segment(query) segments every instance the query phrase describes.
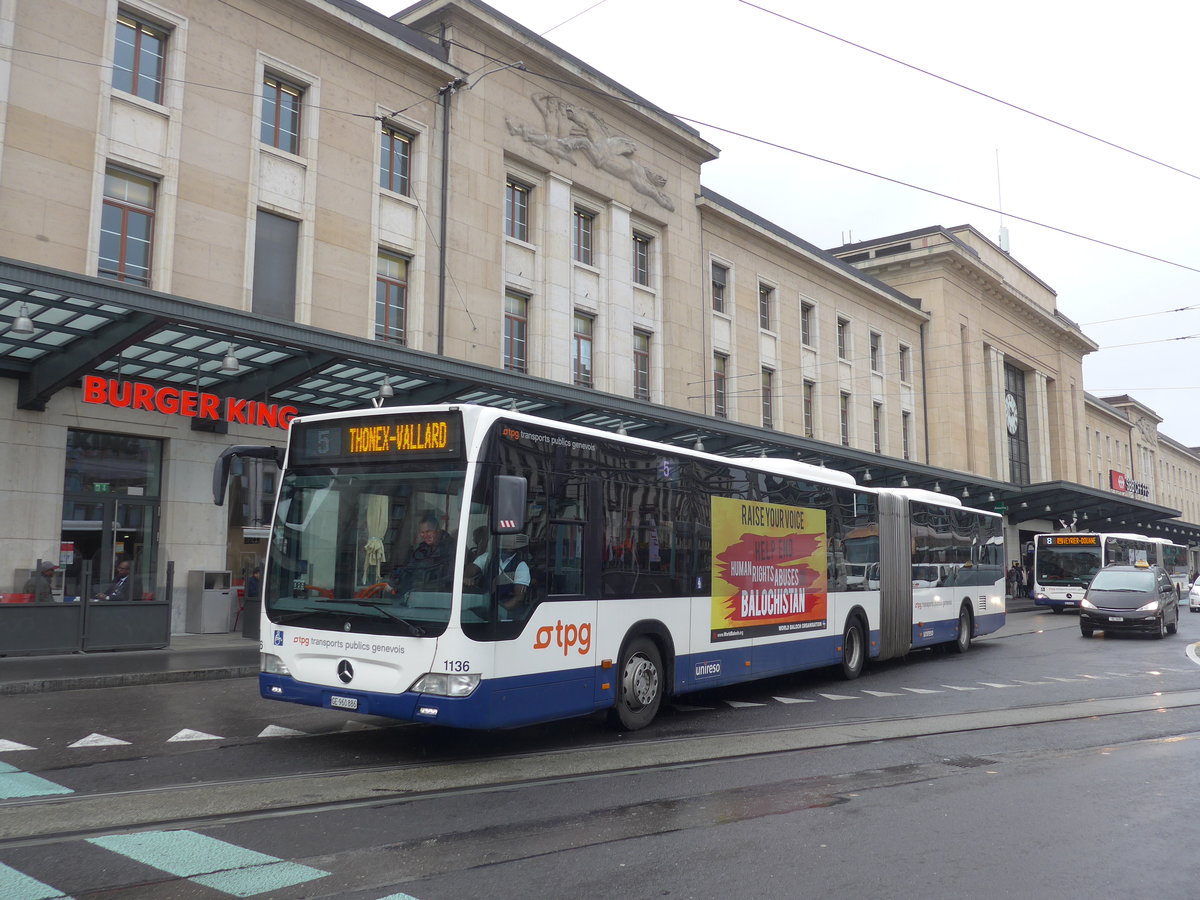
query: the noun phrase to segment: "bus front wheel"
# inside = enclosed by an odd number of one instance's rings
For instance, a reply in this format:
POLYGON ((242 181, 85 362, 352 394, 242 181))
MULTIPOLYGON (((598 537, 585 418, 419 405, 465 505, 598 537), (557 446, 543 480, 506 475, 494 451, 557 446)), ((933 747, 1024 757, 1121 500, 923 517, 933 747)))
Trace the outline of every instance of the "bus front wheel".
POLYGON ((662 702, 664 690, 664 672, 660 654, 656 645, 647 638, 641 637, 630 642, 623 655, 621 661, 616 704, 609 714, 610 723, 615 727, 630 731, 637 730, 646 726, 654 719, 662 702))

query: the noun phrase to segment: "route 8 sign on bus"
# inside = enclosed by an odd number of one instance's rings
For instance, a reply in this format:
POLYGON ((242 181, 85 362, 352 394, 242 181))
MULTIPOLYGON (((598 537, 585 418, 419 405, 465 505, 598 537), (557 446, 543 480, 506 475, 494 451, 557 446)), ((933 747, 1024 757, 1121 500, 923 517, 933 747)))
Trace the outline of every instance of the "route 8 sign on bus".
POLYGON ((713 530, 711 636, 713 642, 792 633, 826 628, 827 591, 826 512, 821 510, 714 496, 711 501, 713 530))

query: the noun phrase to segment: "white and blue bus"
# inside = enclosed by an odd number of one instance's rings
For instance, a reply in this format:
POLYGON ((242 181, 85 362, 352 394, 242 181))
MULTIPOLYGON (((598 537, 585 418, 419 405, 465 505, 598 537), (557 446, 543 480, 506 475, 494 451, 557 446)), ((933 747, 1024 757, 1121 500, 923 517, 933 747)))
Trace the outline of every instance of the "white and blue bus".
POLYGON ((995 631, 1006 621, 1001 517, 932 492, 862 488, 848 475, 797 462, 765 458, 734 459, 477 405, 352 410, 299 418, 291 423, 263 580, 261 695, 266 698, 461 728, 502 728, 607 710, 616 727, 631 730, 648 725, 668 696, 813 668, 837 665, 846 678, 858 677, 868 659, 887 659, 939 643, 965 652, 973 637, 995 631), (939 586, 913 587, 913 565, 952 564, 955 576, 939 586), (877 563, 878 576, 867 582, 852 567, 877 563))
POLYGON ((1131 565, 1140 561, 1163 567, 1181 592, 1189 587, 1189 549, 1165 539, 1132 533, 1078 532, 1037 534, 1034 539, 1034 558, 1030 593, 1035 605, 1048 607, 1055 612, 1078 607, 1088 584, 1102 567, 1110 565, 1131 565))

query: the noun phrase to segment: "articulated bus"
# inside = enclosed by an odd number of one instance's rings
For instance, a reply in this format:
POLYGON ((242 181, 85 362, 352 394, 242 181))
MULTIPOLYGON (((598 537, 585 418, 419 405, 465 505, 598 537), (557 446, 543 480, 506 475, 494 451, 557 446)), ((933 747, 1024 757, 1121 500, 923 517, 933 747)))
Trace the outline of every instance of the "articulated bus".
POLYGON ((1163 567, 1181 592, 1189 587, 1189 548, 1161 538, 1129 533, 1064 532, 1035 535, 1033 575, 1030 592, 1035 605, 1046 606, 1056 612, 1078 607, 1088 584, 1101 568, 1108 565, 1130 565, 1142 561, 1163 567))
MULTIPOLYGON (((291 424, 264 572, 260 693, 265 698, 447 726, 480 729, 508 727, 605 711, 615 726, 629 731, 649 724, 667 697, 816 667, 837 666, 845 678, 858 677, 868 659, 884 660, 939 643, 966 652, 973 637, 999 630, 1006 618, 1001 518, 937 493, 862 488, 849 475, 789 460, 727 458, 489 407, 456 405, 350 411, 297 418, 291 424), (954 577, 942 586, 913 588, 912 565, 955 563, 954 577), (846 559, 848 539, 856 561, 879 566, 873 590, 846 559), (878 540, 852 541, 871 532, 878 540)), ((246 456, 260 448, 230 448, 246 456)))

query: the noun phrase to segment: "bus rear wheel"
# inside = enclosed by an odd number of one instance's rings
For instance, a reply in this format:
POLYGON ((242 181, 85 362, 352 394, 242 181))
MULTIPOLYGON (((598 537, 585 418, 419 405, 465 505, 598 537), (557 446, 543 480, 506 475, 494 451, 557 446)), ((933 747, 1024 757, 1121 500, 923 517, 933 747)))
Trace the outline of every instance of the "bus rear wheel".
POLYGON ((615 707, 609 713, 610 724, 621 729, 631 731, 645 727, 654 719, 662 702, 664 691, 664 676, 662 660, 657 646, 648 638, 640 637, 629 643, 622 657, 619 672, 618 694, 615 707))
POLYGON ((866 640, 861 618, 853 616, 847 623, 843 637, 841 669, 843 680, 855 680, 862 672, 865 664, 866 654, 866 640))
POLYGON ((958 620, 958 632, 956 638, 951 645, 953 651, 960 654, 967 652, 971 644, 973 628, 972 614, 969 608, 964 604, 960 609, 958 620))

